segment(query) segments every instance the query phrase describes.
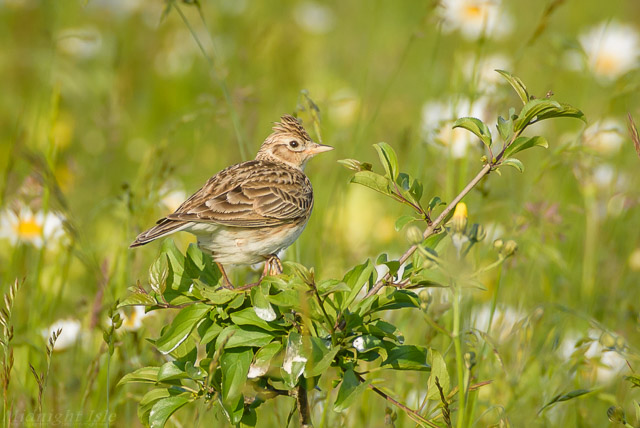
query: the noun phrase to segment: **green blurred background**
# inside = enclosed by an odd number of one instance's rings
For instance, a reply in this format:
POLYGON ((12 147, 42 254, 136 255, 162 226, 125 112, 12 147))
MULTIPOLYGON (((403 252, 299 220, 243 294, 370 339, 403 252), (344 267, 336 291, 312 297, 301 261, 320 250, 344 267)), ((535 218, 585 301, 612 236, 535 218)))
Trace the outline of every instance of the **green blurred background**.
MULTIPOLYGON (((551 148, 528 151, 521 158, 527 167, 523 175, 510 168, 490 177, 468 196, 469 221, 485 225, 489 237, 470 254, 475 267, 494 261, 493 239, 515 239, 520 251, 503 269, 492 342, 500 359, 489 353, 478 359, 477 381, 493 380, 480 395, 476 427, 508 422, 514 426, 607 426, 606 408, 619 404, 636 427, 639 395, 623 377, 639 367, 640 163, 627 130, 627 112, 639 119, 640 2, 619 0, 474 2, 470 0, 346 2, 203 0, 200 7, 180 2, 178 10, 159 0, 1 0, 0 5, 0 135, 1 201, 4 218, 0 232, 0 292, 24 277, 13 312, 15 362, 9 392, 14 415, 36 411, 38 389, 28 364, 44 371, 47 329, 59 319, 71 322, 63 331, 70 343, 53 353, 43 404, 45 414, 80 414, 86 423, 91 412, 105 412, 107 395, 116 426, 139 426, 135 407, 146 388, 114 387, 121 375, 164 358, 153 354, 144 339, 156 337, 168 314, 146 317, 140 326, 133 312, 126 312, 130 329, 121 333, 115 354, 108 362, 102 339, 109 309, 138 280, 145 284, 147 268, 159 250, 159 243, 128 251, 134 237, 200 187, 211 175, 228 165, 252 158, 280 115, 297 112, 315 138, 337 149, 311 161, 306 170, 314 186, 316 203, 308 228, 283 258, 313 266, 321 278, 339 277, 354 264, 384 252, 397 258, 409 245, 403 231, 394 230, 394 221, 407 211, 369 190, 348 184, 350 173, 335 162, 348 157, 375 163, 374 143, 385 140, 397 150, 401 168, 424 181, 426 200, 435 194, 449 202, 481 167, 479 143, 449 129, 452 118, 474 114, 492 124, 520 101, 492 69, 503 68, 520 77, 538 98, 548 93, 585 111, 588 125, 569 118, 537 125, 530 131, 546 136, 551 148), (41 246, 9 224, 8 214, 55 213, 66 225, 41 246), (583 388, 593 392, 537 413, 555 395, 583 388), (320 108, 320 125, 314 130, 309 98, 320 108)), ((450 340, 434 331, 426 319, 446 325, 450 322, 447 293, 435 292, 428 312, 402 311, 394 321, 404 330, 407 342, 433 347, 451 355, 450 340)), ((342 415, 329 409, 336 393, 324 389, 311 398, 316 426, 385 426, 384 401, 372 394, 342 415)), ((496 273, 482 278, 487 291, 470 290, 465 296, 465 328, 487 328, 487 306, 498 284, 496 273)), ((411 374, 384 380, 397 398, 415 408, 425 395, 427 374, 411 374)), ((178 426, 225 424, 219 410, 183 408, 168 424, 178 426)), ((257 426, 284 426, 293 401, 284 398, 270 405, 257 426)), ((232 272, 237 281, 258 275, 246 268, 232 272)), ((182 249, 192 240, 187 234, 173 237, 182 249)), ((395 426, 413 426, 401 414, 395 426)))

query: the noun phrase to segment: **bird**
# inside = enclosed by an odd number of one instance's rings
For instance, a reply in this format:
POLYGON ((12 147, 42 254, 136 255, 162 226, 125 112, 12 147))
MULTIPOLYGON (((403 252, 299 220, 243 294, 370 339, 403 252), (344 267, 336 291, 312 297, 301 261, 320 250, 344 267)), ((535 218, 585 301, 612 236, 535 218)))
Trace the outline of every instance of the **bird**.
POLYGON ((234 288, 225 271, 223 264, 248 265, 266 262, 259 281, 239 288, 249 288, 259 284, 266 275, 276 275, 282 272, 282 265, 277 254, 291 245, 302 233, 310 217, 314 202, 312 185, 304 170, 306 164, 314 155, 335 149, 330 146, 314 142, 297 118, 285 114, 274 125, 271 133, 263 142, 254 159, 233 165, 217 173, 173 212, 157 221, 156 225, 138 235, 129 248, 141 246, 179 231, 189 232, 196 236, 198 248, 211 255, 221 272, 225 288, 234 288))

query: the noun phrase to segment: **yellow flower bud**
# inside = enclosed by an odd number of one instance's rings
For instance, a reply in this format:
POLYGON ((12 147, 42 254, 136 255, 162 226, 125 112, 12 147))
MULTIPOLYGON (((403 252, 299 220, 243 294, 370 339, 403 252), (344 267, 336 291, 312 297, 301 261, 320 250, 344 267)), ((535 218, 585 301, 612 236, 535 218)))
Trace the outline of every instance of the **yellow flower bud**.
POLYGON ((452 229, 452 233, 458 233, 462 234, 465 230, 467 225, 467 207, 465 203, 460 202, 456 206, 453 216, 450 223, 452 229))

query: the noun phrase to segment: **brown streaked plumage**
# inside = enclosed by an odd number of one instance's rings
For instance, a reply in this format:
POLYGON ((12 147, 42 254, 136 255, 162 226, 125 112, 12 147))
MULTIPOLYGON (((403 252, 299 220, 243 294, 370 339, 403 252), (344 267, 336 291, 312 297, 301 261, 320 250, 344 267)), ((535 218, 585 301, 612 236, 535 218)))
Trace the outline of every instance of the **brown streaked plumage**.
POLYGON ((315 155, 334 148, 313 142, 298 120, 286 114, 273 128, 273 133, 267 137, 258 152, 256 159, 231 166, 221 171, 208 180, 206 184, 189 198, 173 213, 159 220, 156 225, 138 236, 130 247, 136 247, 181 230, 193 233, 198 238, 198 246, 204 251, 209 252, 222 270, 222 263, 239 264, 250 264, 266 261, 264 274, 277 269, 273 265, 280 267, 276 254, 293 243, 301 233, 310 217, 313 206, 313 193, 311 183, 303 171, 306 162, 315 155))

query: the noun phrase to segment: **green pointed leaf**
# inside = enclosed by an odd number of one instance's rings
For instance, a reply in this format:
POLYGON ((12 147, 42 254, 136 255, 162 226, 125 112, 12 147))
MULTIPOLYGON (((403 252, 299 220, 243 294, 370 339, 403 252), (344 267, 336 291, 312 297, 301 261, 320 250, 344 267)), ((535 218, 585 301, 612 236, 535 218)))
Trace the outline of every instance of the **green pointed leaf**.
POLYGON ((182 407, 191 401, 189 398, 181 396, 175 396, 158 400, 152 407, 149 416, 149 424, 151 428, 163 428, 170 416, 182 407))
POLYGON ((197 325, 207 314, 211 308, 207 305, 200 303, 184 307, 174 319, 169 327, 156 342, 156 346, 159 351, 164 354, 168 354, 179 346, 191 333, 197 325))
POLYGON ((226 341, 224 348, 227 349, 250 346, 253 347, 261 347, 266 345, 274 339, 275 335, 272 333, 256 327, 248 325, 243 326, 231 325, 233 326, 226 327, 218 336, 216 340, 216 348, 226 341))
POLYGON ((524 170, 524 166, 521 161, 515 158, 506 158, 508 159, 504 159, 501 161, 501 165, 506 165, 511 166, 515 168, 520 172, 522 173, 524 170))
POLYGON ((245 325, 258 327, 264 330, 270 331, 283 330, 285 329, 285 325, 280 322, 268 322, 258 316, 254 308, 246 308, 239 311, 234 312, 230 315, 233 322, 237 325, 245 325))
POLYGON ((513 88, 517 94, 524 104, 528 102, 530 98, 525 85, 519 78, 513 75, 506 71, 502 70, 494 70, 502 75, 513 88))
POLYGON ((436 196, 435 196, 428 202, 429 210, 431 211, 437 207, 438 206, 442 205, 446 205, 446 203, 442 201, 440 197, 436 196))
POLYGON ((383 194, 389 196, 393 194, 393 192, 391 189, 392 184, 389 178, 373 172, 369 171, 359 171, 351 178, 351 182, 365 186, 383 194))
MULTIPOLYGON (((324 347, 321 351, 314 348, 314 352, 311 353, 311 357, 305 367, 305 377, 310 378, 321 375, 330 367, 337 354, 341 348, 337 346, 329 350, 324 347), (320 358, 317 357, 321 354, 320 358)), ((311 339, 317 339, 316 337, 311 339)))
POLYGON ((546 408, 550 406, 559 402, 567 401, 572 399, 592 392, 592 390, 584 389, 580 389, 572 391, 565 394, 559 394, 554 397, 542 407, 539 411, 539 413, 546 408))
POLYGON ((291 332, 288 337, 285 355, 282 365, 281 374, 285 383, 289 388, 293 388, 296 386, 298 379, 302 374, 308 359, 304 353, 302 335, 296 332, 291 332))
MULTIPOLYGON (((369 258, 366 262, 355 267, 345 275, 343 281, 351 290, 346 299, 341 306, 342 309, 347 308, 355 299, 363 286, 369 282, 374 275, 375 267, 369 258)), ((374 277, 372 281, 376 281, 374 277)))
POLYGON ((345 370, 345 372, 334 406, 334 411, 341 412, 345 410, 361 395, 371 382, 371 381, 360 382, 352 369, 345 370))
POLYGON ((514 123, 514 131, 521 131, 529 125, 535 120, 536 123, 542 120, 559 117, 572 117, 585 121, 584 114, 579 110, 567 104, 560 104, 559 102, 547 99, 533 99, 526 104, 521 111, 519 117, 514 123))
POLYGON ((251 378, 259 377, 267 373, 270 367, 271 362, 275 357, 283 348, 282 344, 278 342, 273 342, 259 349, 256 353, 248 375, 251 378))
POLYGON ((514 132, 514 123, 512 117, 507 120, 499 116, 496 127, 503 141, 507 142, 511 140, 514 132))
POLYGON ((184 364, 177 361, 171 361, 166 363, 161 366, 158 372, 158 382, 165 382, 171 380, 182 379, 189 378, 189 376, 184 370, 184 364))
POLYGON ((253 357, 253 349, 246 347, 241 347, 234 349, 225 349, 220 359, 220 365, 222 373, 221 395, 223 404, 226 406, 235 406, 237 399, 242 396, 242 392, 253 357))
POLYGON ((418 221, 421 219, 416 219, 415 217, 407 215, 403 215, 396 220, 395 225, 395 230, 398 231, 402 230, 406 225, 414 221, 418 221))
POLYGON ((538 146, 539 147, 548 148, 549 146, 547 141, 544 137, 540 136, 536 136, 532 137, 518 137, 505 151, 503 156, 507 158, 517 153, 530 148, 538 146))
POLYGON ((492 137, 489 129, 486 124, 479 119, 471 117, 464 117, 456 120, 454 124, 453 123, 453 128, 462 128, 467 130, 471 132, 477 136, 487 147, 491 147, 492 143, 492 137))
POLYGON ((128 296, 122 301, 118 305, 118 309, 126 306, 153 306, 157 304, 157 302, 154 297, 145 293, 139 292, 134 292, 128 296))
POLYGON ((254 287, 250 294, 254 313, 257 317, 265 322, 270 322, 275 320, 277 316, 276 313, 263 292, 262 287, 254 287))
POLYGON ((148 426, 149 424, 149 414, 153 406, 158 400, 169 397, 173 395, 178 395, 175 393, 171 394, 170 389, 164 388, 157 388, 151 390, 146 393, 140 401, 138 405, 138 411, 137 409, 138 417, 143 424, 143 425, 148 426))
POLYGON ((157 379, 158 373, 160 368, 148 366, 136 370, 123 376, 118 383, 117 386, 123 385, 129 383, 157 383, 157 379))
POLYGON ((167 256, 166 254, 161 254, 155 261, 152 265, 149 271, 149 282, 151 289, 159 295, 163 294, 166 288, 166 284, 169 271, 167 256))
POLYGON ((411 345, 402 345, 390 350, 387 358, 382 364, 383 367, 398 370, 406 370, 429 371, 431 367, 427 363, 427 348, 411 345))
POLYGON ((378 153, 378 155, 387 175, 391 180, 395 180, 397 177, 399 172, 398 167, 397 155, 391 146, 386 143, 382 142, 374 145, 374 147, 378 153))
POLYGON ((450 379, 444 359, 438 350, 432 349, 430 350, 431 364, 431 371, 427 385, 427 399, 440 401, 441 397, 438 389, 436 385, 436 377, 438 378, 438 382, 442 388, 445 396, 448 394, 450 385, 450 379))

